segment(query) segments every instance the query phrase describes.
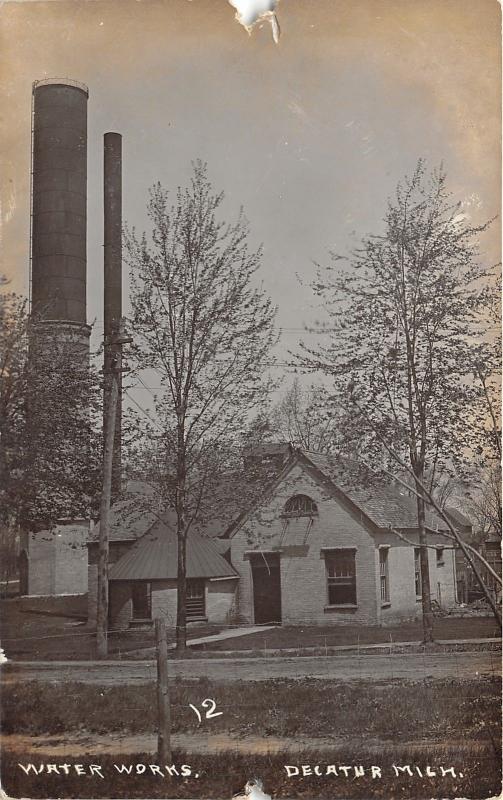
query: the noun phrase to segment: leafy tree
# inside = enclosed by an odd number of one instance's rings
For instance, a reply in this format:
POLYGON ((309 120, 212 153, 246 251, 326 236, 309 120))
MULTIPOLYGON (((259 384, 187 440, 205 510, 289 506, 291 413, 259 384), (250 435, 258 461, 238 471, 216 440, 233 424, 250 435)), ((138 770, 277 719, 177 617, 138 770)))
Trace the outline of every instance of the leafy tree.
POLYGON ((474 400, 472 373, 474 349, 486 336, 487 312, 493 297, 492 269, 479 264, 478 239, 489 223, 472 226, 449 194, 443 168, 428 174, 421 160, 412 176, 398 185, 395 197, 389 201, 382 234, 366 237, 348 260, 334 254, 331 266, 319 272, 312 288, 325 307, 329 320, 327 342, 313 348, 303 344, 301 360, 308 370, 319 370, 332 378, 335 395, 354 405, 361 417, 361 430, 367 430, 378 451, 384 441, 391 459, 393 451, 410 466, 416 495, 421 563, 423 624, 425 642, 433 639, 425 513, 427 479, 430 490, 440 473, 459 470, 466 462, 474 400))
POLYGON ((10 294, 2 297, 0 311, 0 521, 13 530, 51 530, 58 520, 80 516, 89 517, 99 490, 100 476, 101 436, 99 430, 100 394, 98 377, 89 366, 87 353, 77 352, 80 348, 70 336, 64 339, 54 327, 29 317, 25 298, 10 294))
POLYGON ((159 183, 152 188, 148 207, 152 226, 150 241, 130 230, 126 236, 126 250, 132 277, 132 324, 142 367, 157 370, 162 387, 154 402, 155 421, 150 425, 149 436, 162 478, 157 484, 164 507, 174 509, 176 515, 178 550, 178 582, 176 636, 178 649, 186 645, 186 540, 189 529, 209 518, 211 505, 216 498, 233 496, 230 475, 238 473, 239 444, 250 414, 259 407, 271 385, 266 376, 270 350, 275 341, 274 322, 275 311, 262 289, 254 287, 253 280, 260 264, 261 252, 251 252, 247 243, 248 227, 241 213, 232 225, 218 220, 224 194, 214 192, 208 180, 205 166, 197 161, 189 187, 178 190, 171 206, 166 192, 159 183), (222 474, 227 475, 222 489, 222 474))
POLYGON ((0 297, 0 518, 5 525, 10 522, 17 505, 15 499, 17 492, 15 488, 19 479, 23 461, 20 443, 24 431, 27 384, 27 325, 26 300, 10 293, 0 297))

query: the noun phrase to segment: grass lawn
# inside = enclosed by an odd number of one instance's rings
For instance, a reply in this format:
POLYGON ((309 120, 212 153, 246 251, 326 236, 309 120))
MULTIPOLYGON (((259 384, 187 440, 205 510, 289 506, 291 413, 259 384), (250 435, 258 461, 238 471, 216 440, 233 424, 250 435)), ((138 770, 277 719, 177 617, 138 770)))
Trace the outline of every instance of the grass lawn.
POLYGON ((191 776, 162 777, 149 771, 148 764, 157 763, 156 757, 139 751, 125 756, 93 753, 92 734, 138 734, 156 731, 156 700, 154 686, 103 687, 80 684, 5 684, 2 700, 3 732, 21 735, 59 734, 59 741, 71 743, 84 729, 89 735, 84 754, 78 757, 46 755, 42 749, 10 752, 8 738, 3 747, 4 788, 12 797, 167 797, 215 798, 230 797, 248 778, 259 775, 275 798, 373 798, 488 797, 499 793, 501 719, 500 714, 501 686, 497 679, 425 681, 357 682, 347 684, 307 678, 300 680, 277 680, 260 683, 213 685, 206 679, 197 681, 175 680, 171 685, 173 732, 209 736, 226 733, 231 742, 253 734, 263 737, 281 737, 301 743, 299 752, 264 754, 230 752, 221 757, 200 753, 173 753, 172 764, 191 766, 191 776), (101 765, 104 778, 88 775, 26 775, 17 764, 53 762, 101 765), (287 775, 285 765, 319 765, 322 773, 328 764, 351 765, 348 778, 343 773, 287 775), (200 723, 188 703, 199 706, 206 697, 212 697, 222 715, 200 723), (133 765, 131 775, 119 774, 113 764, 133 765), (410 772, 396 774, 392 765, 410 765, 410 772), (382 776, 371 778, 370 765, 380 766, 382 776), (356 776, 352 765, 364 766, 364 773, 356 776), (316 738, 324 737, 325 747, 314 747, 316 738), (428 764, 437 775, 423 777, 428 764), (455 770, 441 777, 439 766, 455 770), (136 764, 148 766, 136 775, 136 764), (332 751, 325 740, 335 742, 332 751))
MULTIPOLYGON (((323 647, 364 644, 371 644, 422 640, 422 622, 416 621, 385 627, 356 625, 330 626, 283 626, 262 632, 198 646, 194 649, 218 651, 227 650, 270 650, 288 648, 323 647)), ((493 618, 485 617, 437 617, 434 622, 434 635, 436 639, 464 639, 497 637, 501 634, 493 618)))
MULTIPOLYGON (((18 598, 0 601, 0 632, 3 647, 8 657, 21 660, 42 660, 93 659, 96 655, 94 634, 88 630, 83 619, 86 609, 85 598, 18 598), (61 612, 66 606, 65 615, 61 612)), ((284 626, 254 634, 223 640, 193 647, 194 652, 217 652, 227 650, 237 651, 313 647, 321 648, 340 645, 350 645, 404 641, 420 641, 422 637, 421 622, 412 622, 386 627, 353 625, 337 626, 284 626)), ((437 639, 466 639, 498 636, 499 632, 493 618, 479 617, 440 617, 435 619, 435 635, 437 639)), ((153 627, 109 633, 109 653, 111 658, 128 657, 128 653, 154 646, 153 627)), ((217 633, 222 630, 222 626, 191 624, 187 627, 189 640, 217 633)), ((174 631, 168 631, 168 638, 174 640, 174 631)))
MULTIPOLYGON (((500 735, 500 683, 497 679, 404 681, 400 680, 379 683, 363 680, 340 684, 327 680, 307 678, 300 680, 286 679, 236 684, 213 684, 207 679, 189 681, 171 680, 172 723, 174 732, 199 731, 200 724, 189 703, 199 706, 206 697, 212 698, 222 714, 207 722, 212 733, 231 731, 237 735, 252 734, 290 737, 298 735, 376 738, 396 742, 449 738, 490 740, 490 733, 497 741, 500 735)), ((30 682, 6 684, 2 691, 2 732, 7 733, 52 734, 81 729, 97 733, 116 731, 138 733, 154 731, 156 724, 156 694, 154 684, 113 687, 75 683, 55 684, 30 682)))
MULTIPOLYGON (((42 660, 92 659, 96 657, 95 634, 89 631, 84 621, 87 609, 86 598, 59 598, 29 598, 0 600, 0 635, 3 647, 8 656, 13 659, 42 660)), ((109 651, 112 658, 120 657, 130 651, 145 647, 152 647, 154 643, 154 632, 152 627, 109 632, 109 651)), ((218 632, 221 628, 217 626, 189 625, 189 636, 194 638, 218 632)))

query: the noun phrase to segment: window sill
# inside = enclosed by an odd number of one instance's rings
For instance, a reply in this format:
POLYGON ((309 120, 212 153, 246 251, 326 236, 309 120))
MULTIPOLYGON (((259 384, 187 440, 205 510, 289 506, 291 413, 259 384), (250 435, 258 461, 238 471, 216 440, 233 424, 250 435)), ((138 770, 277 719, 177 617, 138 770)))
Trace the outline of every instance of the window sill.
POLYGON ((416 596, 416 602, 418 603, 422 602, 422 596, 416 596))
POLYGON ((284 512, 280 514, 280 518, 284 519, 288 519, 306 517, 311 518, 318 517, 318 512, 313 511, 309 512, 305 511, 303 512, 284 512))
POLYGON ((445 562, 443 561, 441 562, 437 562, 437 567, 441 567, 445 566, 445 562))
POLYGON ((354 604, 336 604, 332 605, 326 605, 324 608, 324 612, 327 612, 341 610, 354 610, 358 608, 358 605, 354 604))
POLYGON ((390 601, 386 601, 381 603, 381 608, 387 608, 391 606, 391 602, 390 601))

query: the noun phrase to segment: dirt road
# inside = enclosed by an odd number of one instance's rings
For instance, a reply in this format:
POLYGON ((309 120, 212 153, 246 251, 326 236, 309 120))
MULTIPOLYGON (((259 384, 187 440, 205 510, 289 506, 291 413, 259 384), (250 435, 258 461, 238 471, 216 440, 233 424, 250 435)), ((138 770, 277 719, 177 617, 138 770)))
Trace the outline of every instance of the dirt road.
MULTIPOLYGON (((239 681, 258 681, 276 678, 300 678, 306 676, 344 681, 363 679, 387 680, 397 678, 414 680, 426 678, 476 678, 483 675, 501 676, 501 653, 492 651, 423 654, 411 653, 406 654, 359 656, 355 654, 332 656, 280 658, 226 659, 204 659, 170 660, 169 665, 169 675, 195 679, 204 677, 217 682, 239 681)), ((156 664, 152 661, 75 662, 9 662, 2 666, 2 682, 35 680, 44 681, 75 681, 88 683, 114 685, 150 682, 156 678, 156 664)))

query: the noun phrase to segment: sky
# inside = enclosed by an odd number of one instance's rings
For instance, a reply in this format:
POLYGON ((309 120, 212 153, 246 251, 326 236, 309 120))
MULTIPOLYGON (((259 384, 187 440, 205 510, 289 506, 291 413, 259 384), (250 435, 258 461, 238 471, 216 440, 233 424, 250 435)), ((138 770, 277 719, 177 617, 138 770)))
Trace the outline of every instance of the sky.
MULTIPOLYGON (((10 289, 28 292, 29 238, 30 109, 32 81, 48 77, 68 77, 88 85, 88 322, 94 322, 95 337, 102 333, 102 144, 105 131, 119 131, 123 136, 123 220, 141 231, 148 225, 145 211, 149 188, 157 179, 169 190, 188 183, 193 159, 206 161, 214 187, 226 191, 225 215, 233 219, 243 205, 254 246, 264 244, 260 278, 278 309, 278 325, 283 329, 280 352, 295 346, 305 325, 318 316, 308 284, 315 273, 314 262, 329 264, 329 250, 348 253, 366 233, 379 232, 387 201, 403 176, 412 172, 420 156, 433 168, 443 161, 454 198, 462 202, 473 223, 500 214, 500 122, 501 118, 500 5, 491 0, 280 0, 276 11, 282 35, 275 45, 268 21, 248 34, 235 19, 235 9, 225 0, 56 0, 1 3, 0 14, 0 150, 2 154, 1 271, 11 278, 10 289)), ((499 261, 499 227, 497 223, 483 240, 484 257, 499 261)), ((127 308, 127 279, 123 299, 127 308)))

